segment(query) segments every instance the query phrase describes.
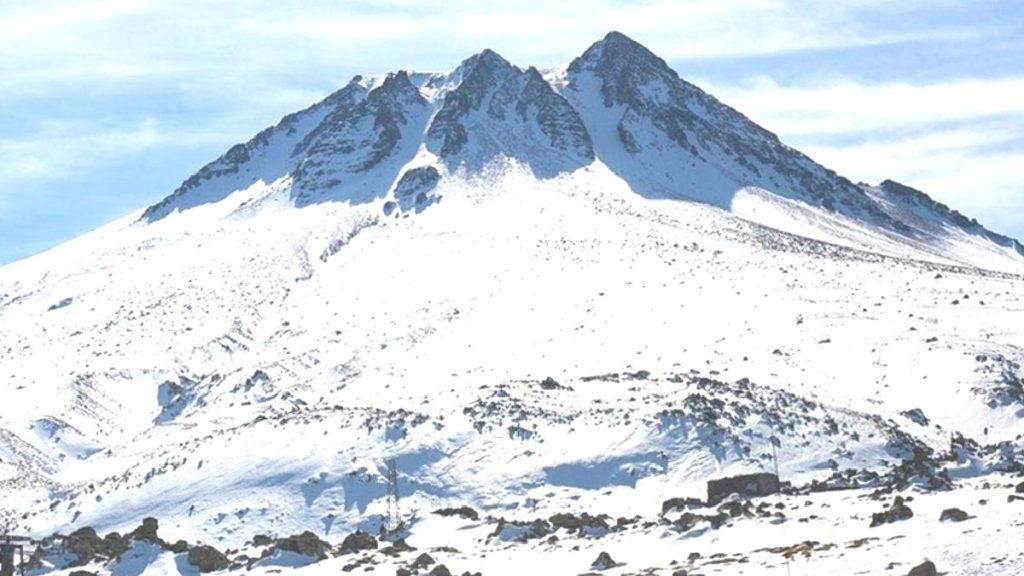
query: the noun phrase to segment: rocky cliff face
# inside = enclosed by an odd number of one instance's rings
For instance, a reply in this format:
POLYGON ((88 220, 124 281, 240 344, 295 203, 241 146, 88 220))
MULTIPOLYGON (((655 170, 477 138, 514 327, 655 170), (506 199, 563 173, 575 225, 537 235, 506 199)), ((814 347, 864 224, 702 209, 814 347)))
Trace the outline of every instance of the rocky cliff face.
POLYGON ((496 155, 505 155, 531 165, 535 170, 549 174, 576 169, 594 161, 594 154, 590 138, 577 113, 562 96, 556 93, 535 68, 520 70, 492 51, 485 51, 463 62, 447 81, 456 83, 445 95, 427 134, 427 147, 450 165, 467 164, 470 168, 478 169, 496 155))
MULTIPOLYGON (((242 205, 263 195, 285 193, 297 207, 330 200, 358 204, 380 201, 383 216, 417 213, 442 199, 435 190, 449 175, 480 175, 492 162, 510 159, 529 168, 541 180, 603 165, 641 197, 700 201, 750 216, 750 211, 736 208, 744 189, 823 213, 816 220, 840 219, 838 224, 823 224, 828 229, 867 228, 870 233, 926 246, 927 255, 948 251, 950 233, 960 234, 956 242, 980 240, 986 248, 1023 256, 1019 242, 993 232, 915 190, 889 181, 876 188, 858 186, 780 141, 778 137, 680 77, 665 61, 625 35, 612 31, 562 70, 542 74, 533 67, 521 69, 489 49, 472 56, 448 74, 393 73, 383 77, 358 77, 320 103, 286 118, 202 168, 169 196, 145 211, 141 220, 154 223, 172 213, 222 201, 237 191, 250 190, 242 205)), ((801 231, 803 224, 785 225, 774 217, 766 225, 801 231)), ((810 236, 823 240, 835 234, 827 231, 810 236)), ((951 257, 948 261, 972 263, 972 258, 951 257)), ((784 219, 796 218, 791 205, 784 219)))
POLYGON ((833 211, 848 213, 894 229, 900 229, 901 225, 879 210, 857 186, 784 144, 774 135, 678 76, 664 61, 636 42, 613 31, 569 65, 567 91, 583 108, 596 97, 604 106, 590 106, 593 125, 614 121, 616 142, 598 153, 614 162, 620 155, 614 144, 628 155, 619 161, 622 172, 630 173, 647 158, 665 155, 667 146, 676 148, 666 154, 678 158, 676 165, 653 175, 661 180, 645 185, 655 196, 659 191, 705 201, 727 208, 736 190, 745 186, 756 186, 833 211), (676 171, 695 173, 707 171, 712 174, 695 180, 676 171))

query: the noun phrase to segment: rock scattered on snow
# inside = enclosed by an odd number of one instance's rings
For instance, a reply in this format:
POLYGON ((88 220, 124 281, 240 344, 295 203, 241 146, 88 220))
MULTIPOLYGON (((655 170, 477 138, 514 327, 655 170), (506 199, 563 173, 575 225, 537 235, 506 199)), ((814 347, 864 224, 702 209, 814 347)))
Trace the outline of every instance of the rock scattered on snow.
POLYGON ((198 569, 200 573, 207 573, 219 571, 227 569, 230 563, 225 555, 213 547, 206 545, 201 545, 191 549, 188 554, 188 563, 198 569))
POLYGON ((961 522, 969 519, 969 515, 963 510, 956 508, 951 508, 942 511, 940 518, 940 522, 961 522))
POLYGON ((938 574, 935 564, 926 560, 925 562, 915 567, 909 572, 908 576, 937 576, 938 574))

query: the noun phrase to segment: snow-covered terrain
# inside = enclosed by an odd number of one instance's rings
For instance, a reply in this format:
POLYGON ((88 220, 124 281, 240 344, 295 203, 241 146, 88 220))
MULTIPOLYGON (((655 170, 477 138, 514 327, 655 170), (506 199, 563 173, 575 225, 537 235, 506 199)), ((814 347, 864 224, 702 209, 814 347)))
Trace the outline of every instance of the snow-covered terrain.
POLYGON ((449 74, 404 73, 358 78, 322 102, 285 119, 206 166, 162 202, 37 256, 0 268, 0 509, 35 539, 84 527, 129 534, 148 516, 159 519, 159 538, 148 528, 85 555, 79 537, 40 545, 31 573, 194 573, 201 542, 227 552, 231 564, 258 573, 441 571, 416 557, 425 552, 453 572, 580 574, 604 551, 616 562, 592 568, 613 574, 903 574, 929 557, 947 574, 1024 573, 1024 477, 1024 248, 894 181, 860 186, 824 168, 678 76, 664 62, 621 34, 611 33, 562 70, 520 69, 489 50, 468 59, 449 74), (671 499, 704 499, 708 479, 777 469, 785 494, 715 506, 671 499), (377 535, 387 508, 386 459, 397 464, 405 542, 412 547, 354 551, 341 543, 357 529, 377 535), (914 516, 872 527, 872 515, 888 509, 900 495, 914 516), (964 522, 939 521, 943 509, 965 509, 964 522))

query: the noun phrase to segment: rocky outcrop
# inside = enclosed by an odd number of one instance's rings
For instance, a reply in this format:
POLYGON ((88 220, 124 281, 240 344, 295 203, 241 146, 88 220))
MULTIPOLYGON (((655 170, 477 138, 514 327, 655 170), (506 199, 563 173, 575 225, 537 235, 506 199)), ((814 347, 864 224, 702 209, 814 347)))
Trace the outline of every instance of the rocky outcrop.
MULTIPOLYGON (((327 558, 331 548, 330 544, 322 540, 312 532, 306 531, 301 534, 279 539, 277 541, 275 545, 276 549, 291 552, 319 560, 323 560, 327 558)), ((371 539, 374 545, 373 548, 376 549, 376 541, 371 539)))
POLYGON ((935 564, 928 560, 910 570, 907 576, 937 576, 938 574, 935 564))
POLYGON ((445 95, 440 109, 432 121, 427 133, 427 144, 429 149, 450 164, 479 168, 498 155, 515 158, 531 166, 535 173, 543 177, 586 165, 595 158, 590 136, 575 109, 544 80, 536 69, 520 70, 492 50, 485 50, 463 62, 453 75, 457 85, 445 95))
POLYGON ((365 532, 360 531, 356 531, 345 538, 338 550, 343 554, 350 554, 365 550, 376 550, 378 547, 378 542, 373 536, 365 532))
POLYGON ((198 569, 199 573, 206 573, 215 572, 227 569, 230 565, 228 558, 221 552, 211 546, 205 545, 193 547, 188 553, 187 559, 189 564, 198 569))
POLYGON ((477 521, 479 520, 479 513, 468 505, 456 508, 449 508, 437 510, 433 513, 444 517, 459 516, 468 520, 477 521))
POLYGON ((914 513, 905 503, 904 499, 900 496, 896 496, 890 508, 880 513, 876 513, 872 515, 871 527, 875 527, 890 523, 906 520, 913 517, 914 513))
POLYGON ((597 570, 607 570, 622 565, 621 563, 617 563, 610 555, 608 552, 602 551, 598 556, 596 560, 591 564, 591 568, 597 570))
POLYGON ((944 509, 940 516, 940 522, 962 522, 967 520, 971 517, 964 511, 957 508, 944 509))

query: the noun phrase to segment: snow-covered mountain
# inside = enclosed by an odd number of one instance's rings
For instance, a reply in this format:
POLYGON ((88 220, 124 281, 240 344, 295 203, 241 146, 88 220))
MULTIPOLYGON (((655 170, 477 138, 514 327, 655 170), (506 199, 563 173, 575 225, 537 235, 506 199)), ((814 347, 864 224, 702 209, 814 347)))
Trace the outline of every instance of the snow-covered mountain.
MULTIPOLYGON (((0 507, 35 537, 86 526, 127 533, 148 515, 159 518, 162 539, 188 541, 186 548, 157 545, 148 529, 114 560, 45 552, 36 572, 66 571, 78 560, 103 573, 188 572, 188 547, 200 542, 235 550, 235 563, 264 573, 309 559, 254 535, 286 536, 308 530, 333 543, 358 528, 376 533, 386 509, 385 459, 396 459, 408 542, 460 569, 494 574, 556 566, 554 573, 580 573, 602 549, 624 563, 608 573, 752 573, 782 569, 795 555, 817 573, 871 573, 932 558, 954 573, 1015 574, 1024 566, 1024 557, 999 551, 1022 522, 1010 480, 1024 468, 1023 248, 913 189, 888 181, 875 187, 849 182, 681 78, 662 60, 622 34, 611 33, 561 70, 521 69, 487 49, 447 73, 361 76, 325 99, 232 148, 155 205, 33 258, 0 268, 0 507), (708 478, 777 468, 788 493, 752 507, 719 509, 691 501, 685 514, 668 500, 703 496, 708 478), (914 497, 914 520, 870 527, 868 519, 894 490, 914 497), (953 505, 971 508, 971 530, 939 521, 939 510, 953 505), (433 510, 472 507, 440 517, 433 510)), ((409 566, 416 554, 393 549, 391 555, 366 552, 312 564, 304 572, 409 566)))

